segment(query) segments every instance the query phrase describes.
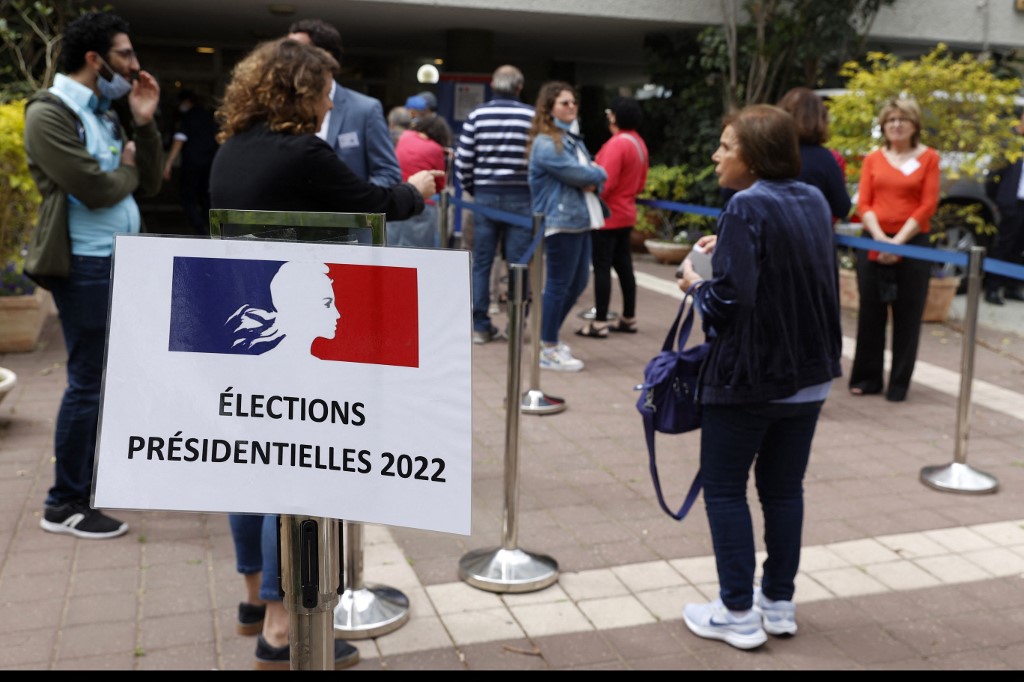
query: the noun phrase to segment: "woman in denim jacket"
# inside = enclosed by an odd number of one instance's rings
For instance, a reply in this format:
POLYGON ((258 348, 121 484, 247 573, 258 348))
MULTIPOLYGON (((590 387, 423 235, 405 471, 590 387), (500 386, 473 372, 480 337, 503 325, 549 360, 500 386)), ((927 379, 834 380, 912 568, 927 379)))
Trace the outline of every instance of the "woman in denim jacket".
POLYGON ((542 85, 536 104, 534 117, 528 137, 529 182, 533 212, 542 213, 546 256, 546 277, 542 300, 541 343, 540 367, 547 369, 576 372, 583 369, 583 362, 572 356, 569 346, 559 342, 559 330, 588 283, 590 264, 590 229, 604 225, 598 193, 607 176, 603 169, 594 164, 582 141, 573 130, 577 115, 577 98, 573 86, 561 81, 553 81, 542 85))

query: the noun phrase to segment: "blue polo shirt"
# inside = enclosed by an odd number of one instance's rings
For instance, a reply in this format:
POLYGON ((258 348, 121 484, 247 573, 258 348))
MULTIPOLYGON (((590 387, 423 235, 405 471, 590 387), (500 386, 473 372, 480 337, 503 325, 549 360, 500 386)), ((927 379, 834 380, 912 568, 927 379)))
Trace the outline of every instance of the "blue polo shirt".
MULTIPOLYGON (((120 126, 114 117, 105 115, 111 103, 105 99, 98 98, 92 90, 63 74, 57 74, 53 85, 49 91, 63 100, 78 116, 84 128, 86 149, 97 161, 102 171, 109 172, 117 169, 120 165, 124 142, 121 138, 120 126)), ((113 246, 113 234, 118 233, 138 233, 142 227, 139 208, 133 196, 129 195, 111 207, 89 208, 72 195, 68 196, 69 229, 72 254, 81 256, 110 257, 113 246)))

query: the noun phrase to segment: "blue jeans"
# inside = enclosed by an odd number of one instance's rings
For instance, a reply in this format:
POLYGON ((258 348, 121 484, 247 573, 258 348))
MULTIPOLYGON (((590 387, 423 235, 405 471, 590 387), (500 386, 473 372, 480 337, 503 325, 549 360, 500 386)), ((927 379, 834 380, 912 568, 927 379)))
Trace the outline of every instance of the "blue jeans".
MULTIPOLYGON (((490 278, 499 238, 503 233, 505 258, 509 264, 520 263, 532 240, 532 228, 515 225, 495 220, 477 212, 473 214, 472 273, 473 331, 484 332, 490 331, 492 324, 488 312, 490 304, 490 278)), ((474 202, 482 206, 520 215, 528 219, 532 216, 531 198, 528 190, 497 192, 481 190, 474 195, 474 202)))
POLYGON ((58 311, 68 357, 66 366, 67 384, 58 413, 55 430, 55 480, 45 499, 46 506, 56 506, 75 500, 89 500, 94 466, 107 320, 109 315, 109 299, 111 268, 111 258, 72 256, 70 277, 52 280, 51 290, 58 311))
POLYGON ((764 595, 771 600, 792 600, 800 558, 803 515, 803 483, 816 424, 823 402, 807 403, 761 403, 746 405, 704 405, 702 414, 700 463, 705 504, 713 541, 722 602, 731 610, 751 609, 755 564, 755 546, 751 516, 746 496, 749 471, 753 464, 756 487, 764 517, 764 540, 767 553, 761 584, 764 595))
POLYGON ((281 601, 283 597, 281 590, 278 538, 278 515, 242 514, 230 514, 229 522, 236 555, 236 569, 239 573, 247 575, 262 572, 259 597, 266 601, 281 601))
POLYGON ((542 300, 541 340, 546 344, 557 344, 559 337, 559 330, 588 283, 591 258, 591 237, 588 231, 557 233, 544 238, 546 265, 546 276, 542 300))
POLYGON ((426 204, 422 213, 405 220, 386 221, 387 246, 407 246, 436 248, 440 245, 439 222, 439 210, 437 205, 426 204))

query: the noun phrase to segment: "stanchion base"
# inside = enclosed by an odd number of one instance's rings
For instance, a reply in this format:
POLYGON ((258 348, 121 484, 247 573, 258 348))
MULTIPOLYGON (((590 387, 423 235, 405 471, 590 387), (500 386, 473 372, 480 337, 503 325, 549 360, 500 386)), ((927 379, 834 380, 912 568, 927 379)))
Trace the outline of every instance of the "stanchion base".
POLYGON ((552 558, 545 555, 527 553, 519 549, 508 550, 499 548, 472 551, 461 557, 459 565, 459 576, 462 580, 475 587, 487 591, 501 593, 520 593, 541 590, 556 582, 558 578, 558 563, 552 558))
POLYGON ((402 626, 409 618, 409 600, 405 594, 395 589, 384 586, 367 586, 357 590, 346 590, 340 597, 337 605, 334 610, 334 627, 335 633, 345 639, 363 639, 376 637, 390 632, 402 626))
POLYGON ((538 390, 530 390, 523 394, 521 405, 521 412, 529 414, 551 414, 563 411, 567 408, 566 400, 558 397, 549 396, 538 390))
POLYGON ((998 488, 998 482, 992 475, 976 470, 965 464, 959 463, 952 463, 948 465, 923 467, 921 471, 921 481, 930 487, 943 491, 976 494, 995 493, 998 488))
MULTIPOLYGON (((587 310, 580 313, 579 317, 586 320, 592 320, 596 319, 596 308, 592 308, 587 310)), ((612 320, 617 319, 618 315, 616 312, 609 310, 607 314, 607 319, 612 320)))

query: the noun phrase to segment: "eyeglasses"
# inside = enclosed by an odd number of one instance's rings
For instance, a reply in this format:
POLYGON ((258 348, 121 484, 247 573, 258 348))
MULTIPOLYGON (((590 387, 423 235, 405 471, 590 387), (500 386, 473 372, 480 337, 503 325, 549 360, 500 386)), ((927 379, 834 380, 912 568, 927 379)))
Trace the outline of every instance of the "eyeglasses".
POLYGON ((556 101, 556 105, 571 107, 576 107, 578 103, 574 100, 562 100, 560 101, 556 101))
POLYGON ((111 48, 110 51, 130 61, 137 59, 137 53, 131 48, 127 48, 119 49, 111 48))
POLYGON ((913 122, 909 119, 899 118, 890 118, 885 121, 884 125, 897 124, 901 124, 905 123, 910 124, 913 122))

